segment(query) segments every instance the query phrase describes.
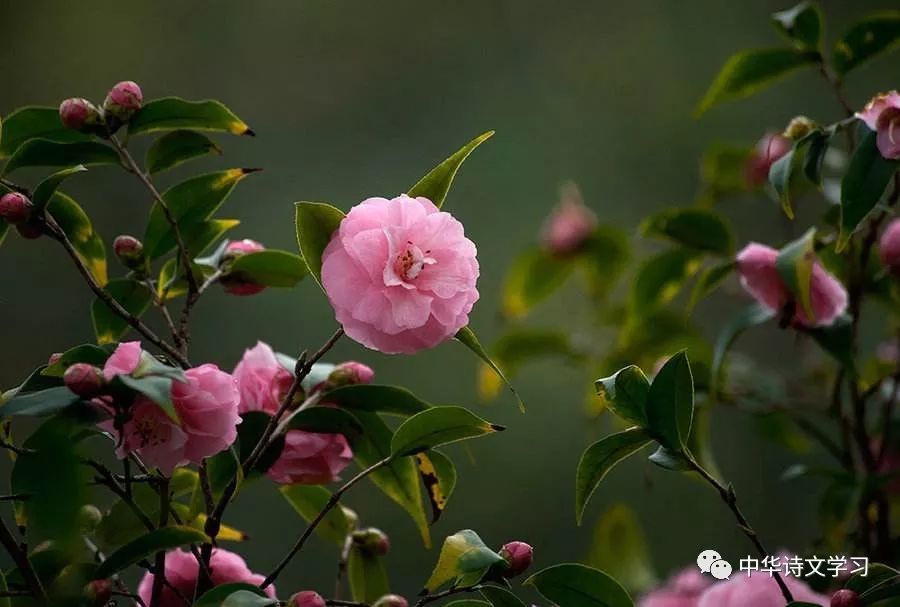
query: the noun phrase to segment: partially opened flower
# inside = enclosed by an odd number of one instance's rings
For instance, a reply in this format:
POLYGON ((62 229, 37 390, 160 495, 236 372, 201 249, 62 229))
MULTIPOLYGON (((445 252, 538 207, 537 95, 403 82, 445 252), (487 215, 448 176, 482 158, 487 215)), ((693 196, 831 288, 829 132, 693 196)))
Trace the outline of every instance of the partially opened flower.
POLYGON ((690 567, 675 574, 662 586, 651 591, 642 597, 638 603, 638 607, 696 607, 699 596, 714 583, 711 577, 705 576, 695 567, 690 567))
POLYGON ((818 327, 830 325, 846 310, 848 298, 847 293, 842 284, 834 276, 827 272, 818 260, 814 260, 810 282, 810 298, 814 317, 810 318, 797 302, 782 279, 776 267, 778 250, 758 243, 749 243, 737 256, 737 267, 743 288, 759 302, 773 311, 779 313, 783 312, 789 304, 793 304, 793 315, 790 322, 805 327, 818 327))
POLYGON ((479 296, 476 286, 479 270, 475 245, 465 236, 462 224, 447 212, 441 211, 427 198, 402 195, 393 199, 371 198, 354 207, 343 220, 324 251, 321 276, 323 286, 339 321, 349 337, 368 347, 386 353, 413 353, 436 345, 451 337, 468 323, 468 315, 479 296))
POLYGON ((111 381, 116 375, 129 375, 135 371, 140 363, 142 354, 141 342, 137 341, 120 343, 104 364, 103 371, 103 375, 106 380, 111 381))
MULTIPOLYGON (((729 580, 716 583, 703 593, 695 604, 696 607, 783 607, 786 602, 775 580, 767 574, 757 574, 753 575, 735 574, 729 580)), ((825 607, 829 605, 829 598, 813 591, 804 582, 793 577, 781 576, 795 601, 808 603, 825 607)))
POLYGON ((793 144, 789 138, 779 133, 767 133, 758 141, 745 166, 745 177, 748 184, 752 186, 758 186, 766 183, 772 165, 790 151, 793 144))
POLYGON ((145 397, 139 396, 128 410, 127 417, 119 429, 113 420, 108 420, 98 424, 102 429, 110 433, 118 444, 116 455, 122 460, 134 451, 149 467, 158 468, 165 476, 170 476, 176 467, 189 461, 184 452, 189 437, 176 422, 157 404, 145 397))
POLYGON ((262 411, 273 414, 279 409, 282 400, 289 390, 293 381, 293 374, 281 365, 269 344, 259 341, 253 348, 245 350, 241 360, 235 368, 233 374, 236 381, 240 396, 239 412, 262 411))
POLYGON ((172 399, 183 430, 187 436, 185 448, 185 458, 197 464, 205 457, 209 457, 226 449, 237 439, 237 425, 241 421, 238 413, 239 393, 235 380, 231 375, 220 370, 215 364, 206 364, 185 371, 186 382, 174 381, 171 390, 172 399))
POLYGON ((883 157, 887 159, 900 159, 900 94, 896 91, 890 91, 876 96, 867 104, 862 112, 857 112, 855 116, 864 121, 871 130, 876 131, 876 144, 883 157))

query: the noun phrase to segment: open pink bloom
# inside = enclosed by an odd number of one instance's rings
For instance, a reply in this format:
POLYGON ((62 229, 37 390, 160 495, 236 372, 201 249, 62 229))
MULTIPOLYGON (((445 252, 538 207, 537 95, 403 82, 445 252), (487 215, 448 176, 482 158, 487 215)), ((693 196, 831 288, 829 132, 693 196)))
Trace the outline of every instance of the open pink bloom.
POLYGON ((882 156, 887 159, 900 159, 900 94, 896 91, 891 91, 876 96, 866 105, 862 112, 857 112, 856 117, 864 121, 869 128, 877 133, 876 138, 877 146, 882 156))
POLYGON ((879 256, 883 264, 896 272, 900 272, 900 218, 893 220, 884 231, 879 241, 879 256))
POLYGON ((570 196, 564 198, 551 212, 544 224, 541 235, 541 240, 545 249, 558 256, 563 256, 573 253, 581 248, 594 231, 597 225, 597 219, 595 214, 581 202, 580 198, 570 196))
POLYGON ((116 455, 123 460, 131 452, 137 453, 146 464, 160 470, 165 476, 171 476, 176 466, 186 463, 185 449, 189 437, 179 426, 160 406, 143 396, 136 399, 130 410, 130 416, 121 429, 121 437, 115 427, 113 420, 108 420, 98 424, 102 429, 110 433, 119 445, 116 455))
MULTIPOLYGON (((776 269, 777 250, 758 243, 749 243, 737 256, 737 266, 743 288, 763 305, 776 312, 781 312, 793 297, 776 269)), ((810 288, 810 296, 814 318, 810 318, 798 303, 792 321, 796 325, 808 327, 818 327, 830 325, 847 309, 847 293, 842 284, 816 260, 813 265, 810 288)))
MULTIPOLYGON (((754 574, 748 577, 745 573, 734 573, 728 581, 717 582, 702 594, 694 606, 699 607, 783 607, 786 602, 775 580, 767 574, 754 574)), ((828 607, 830 601, 828 597, 814 592, 803 582, 794 577, 782 576, 795 601, 828 607)))
POLYGON ((267 344, 260 341, 253 348, 245 350, 242 358, 235 368, 233 374, 236 381, 240 396, 239 412, 262 411, 273 414, 277 411, 284 396, 288 392, 293 381, 293 374, 279 363, 272 348, 267 344))
MULTIPOLYGON (((189 552, 180 549, 176 549, 167 553, 165 559, 165 580, 178 591, 176 592, 164 584, 158 607, 184 607, 184 601, 178 594, 193 599, 199 575, 199 566, 195 557, 189 552)), ((245 583, 259 586, 264 580, 264 576, 251 572, 242 556, 222 549, 214 549, 210 561, 210 571, 213 587, 231 583, 245 583)), ((138 594, 146 605, 150 606, 154 575, 148 572, 143 577, 138 588, 138 594)), ((274 584, 265 588, 265 593, 272 598, 276 596, 274 584)))
POLYGON ((758 186, 766 183, 771 166, 791 150, 793 144, 790 139, 779 133, 766 133, 759 141, 747 161, 745 168, 745 177, 749 185, 758 186))
POLYGON ((103 368, 103 375, 106 380, 110 381, 117 375, 128 375, 135 371, 139 364, 142 354, 142 349, 139 341, 133 341, 120 343, 112 354, 107 360, 103 368))
POLYGON ((186 382, 174 381, 171 390, 172 399, 183 430, 187 436, 185 448, 185 458, 198 464, 202 459, 227 449, 236 440, 237 434, 236 426, 241 421, 238 413, 239 393, 234 377, 220 370, 215 364, 206 364, 185 371, 186 382))
POLYGON ((273 481, 283 484, 326 484, 337 480, 338 476, 351 462, 353 454, 344 436, 339 434, 321 434, 292 429, 286 434, 284 448, 279 458, 267 473, 273 481))
POLYGON ((370 198, 355 206, 343 220, 324 251, 321 277, 323 286, 340 323, 350 337, 368 347, 386 353, 411 353, 434 346, 451 337, 468 323, 468 315, 479 296, 476 286, 479 270, 475 245, 465 236, 463 226, 449 213, 441 211, 427 198, 402 195, 394 199, 370 198))
POLYGON ((705 576, 696 567, 690 567, 675 574, 662 586, 646 594, 638 603, 638 607, 695 607, 699 596, 714 583, 711 577, 705 576))

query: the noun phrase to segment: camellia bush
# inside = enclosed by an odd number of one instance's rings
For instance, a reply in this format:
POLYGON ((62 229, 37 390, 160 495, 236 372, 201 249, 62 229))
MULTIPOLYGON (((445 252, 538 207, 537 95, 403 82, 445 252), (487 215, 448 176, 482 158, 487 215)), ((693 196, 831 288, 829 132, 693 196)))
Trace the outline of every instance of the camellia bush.
POLYGON ((593 494, 614 464, 651 446, 654 464, 701 478, 718 495, 770 575, 722 574, 719 555, 700 554, 711 566, 687 569, 663 584, 652 569, 636 517, 622 504, 600 517, 591 554, 517 578, 532 566, 533 548, 522 540, 491 547, 469 528, 444 538, 415 606, 444 602, 460 607, 524 607, 534 591, 558 607, 764 607, 784 605, 890 605, 900 603, 898 516, 896 407, 900 390, 900 221, 895 217, 900 188, 900 93, 890 92, 856 105, 843 86, 853 69, 900 44, 900 12, 864 16, 825 52, 823 15, 806 2, 773 16, 784 45, 736 54, 727 62, 698 107, 698 115, 731 98, 745 97, 794 69, 817 69, 836 96, 843 114, 833 123, 798 117, 751 148, 718 144, 706 155, 697 203, 646 217, 640 234, 669 246, 638 264, 621 300, 616 284, 633 256, 628 235, 598 222, 574 185, 567 186, 536 247, 519 256, 506 279, 502 311, 510 323, 502 338, 485 350, 468 324, 479 295, 477 248, 451 213, 451 185, 464 160, 494 133, 477 136, 395 198, 371 197, 345 210, 323 202, 294 203, 298 252, 273 250, 254 240, 229 237, 238 222, 218 215, 227 197, 254 170, 228 169, 191 177, 163 191, 156 186, 160 173, 222 149, 207 133, 254 135, 246 123, 222 103, 168 97, 146 101, 136 82, 116 83, 100 105, 74 97, 58 107, 24 107, 6 115, 0 135, 0 240, 11 235, 56 241, 95 298, 89 311, 97 341, 48 355, 22 383, 0 395, 0 444, 12 462, 7 496, 14 520, 0 521, 0 540, 14 566, 0 577, 0 604, 13 607, 113 605, 235 607, 406 607, 411 601, 394 593, 384 561, 391 542, 368 513, 351 511, 344 498, 361 482, 372 482, 411 517, 428 548, 431 524, 447 507, 457 481, 454 463, 439 448, 505 430, 465 407, 431 404, 402 387, 377 384, 374 370, 359 361, 327 361, 341 338, 384 353, 410 355, 455 339, 482 360, 482 392, 491 397, 533 357, 556 354, 585 369, 591 416, 608 410, 622 428, 587 447, 575 473, 575 519, 581 524, 593 494), (792 466, 786 478, 810 477, 822 486, 821 538, 793 554, 769 552, 779 538, 759 538, 708 444, 711 408, 739 408, 756 414, 770 437, 788 445, 815 443, 832 462, 821 470, 792 466), (197 303, 211 288, 247 298, 273 288, 292 288, 303 279, 315 281, 335 313, 333 336, 300 352, 275 353, 263 337, 235 357, 231 372, 191 358, 191 323, 197 303), (300 517, 282 526, 296 531, 274 570, 260 571, 225 544, 245 537, 229 520, 229 507, 250 482, 274 483, 300 517), (110 243, 119 270, 110 278, 106 240, 93 227, 86 208, 64 192, 69 179, 89 179, 95 168, 126 171, 149 204, 143 236, 118 235, 110 243), (738 243, 726 216, 729 197, 767 193, 774 204, 761 208, 794 220, 794 207, 817 219, 786 241, 738 243), (594 325, 571 331, 526 326, 522 319, 577 272, 594 325), (744 331, 790 331, 809 355, 779 374, 731 348, 744 331), (708 345, 690 321, 695 306, 728 286, 734 274, 752 302, 708 345), (313 533, 332 545, 336 574, 309 588, 285 588, 278 576, 303 553, 313 533), (831 563, 840 553, 871 557, 863 572, 831 563), (807 569, 818 554, 841 575, 812 577, 807 569), (130 143, 149 138, 141 160, 130 143))

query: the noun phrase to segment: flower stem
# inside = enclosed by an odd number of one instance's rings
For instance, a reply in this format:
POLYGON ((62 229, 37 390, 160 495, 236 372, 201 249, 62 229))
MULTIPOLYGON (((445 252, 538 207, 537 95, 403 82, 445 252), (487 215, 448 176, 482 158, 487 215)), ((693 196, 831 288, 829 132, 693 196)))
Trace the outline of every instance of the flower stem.
MULTIPOLYGON (((149 607, 158 607, 162 599, 162 591, 165 580, 165 559, 166 553, 163 549, 155 554, 154 575, 151 598, 149 607)), ((160 509, 159 518, 159 529, 164 527, 168 524, 169 508, 169 482, 167 478, 162 478, 159 484, 159 505, 160 509)))

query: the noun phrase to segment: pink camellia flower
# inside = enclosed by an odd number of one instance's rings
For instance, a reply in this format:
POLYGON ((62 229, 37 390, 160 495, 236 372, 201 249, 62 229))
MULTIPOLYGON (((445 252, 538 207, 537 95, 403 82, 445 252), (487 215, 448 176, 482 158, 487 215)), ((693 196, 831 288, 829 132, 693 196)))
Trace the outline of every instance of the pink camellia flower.
POLYGON ((345 437, 340 434, 324 434, 308 432, 300 430, 289 430, 285 436, 285 444, 281 455, 266 473, 274 481, 281 484, 326 484, 337 480, 339 475, 352 461, 353 453, 345 437))
POLYGON ((597 227, 597 217, 583 202, 577 187, 572 183, 563 188, 561 200, 554 208, 544 223, 541 234, 541 241, 544 248, 556 256, 566 256, 580 250, 597 227))
POLYGON ((876 144, 882 156, 887 159, 900 159, 900 94, 895 90, 887 93, 883 93, 876 96, 866 105, 862 112, 857 112, 856 117, 864 121, 871 130, 876 131, 876 144))
MULTIPOLYGON (((729 580, 716 583, 703 593, 695 604, 698 607, 783 607, 786 602, 775 580, 767 574, 756 574, 749 576, 742 574, 733 574, 729 580)), ((828 607, 829 598, 813 591, 804 583, 796 578, 782 576, 795 601, 828 607)))
MULTIPOLYGON (((879 241, 879 256, 882 263, 896 273, 900 273, 900 218, 893 220, 884 231, 879 241)), ((900 136, 900 131, 897 135, 900 136)))
POLYGON ((700 596, 713 582, 712 578, 705 576, 695 567, 690 567, 675 574, 662 586, 646 594, 638 603, 638 607, 695 607, 700 596))
MULTIPOLYGON (((777 250, 759 243, 749 243, 737 256, 737 266, 743 288, 759 302, 773 311, 781 312, 793 297, 776 269, 777 250)), ((843 285, 816 260, 813 265, 810 288, 810 296, 814 318, 810 318, 798 303, 792 319, 794 324, 806 327, 818 327, 830 325, 846 310, 848 297, 843 285)))
POLYGON ((198 464, 204 457, 209 457, 226 449, 236 440, 237 432, 236 425, 241 422, 238 412, 240 396, 235 379, 212 364, 205 364, 185 371, 187 382, 173 381, 171 390, 172 400, 183 430, 187 436, 184 452, 185 459, 198 464))
POLYGON ((240 396, 239 412, 262 411, 273 414, 279 409, 282 400, 291 387, 294 375, 280 364, 270 346, 260 341, 253 348, 245 350, 242 358, 235 368, 233 373, 240 396))
MULTIPOLYGON (((257 294, 263 291, 266 287, 248 280, 238 274, 233 274, 226 272, 219 280, 223 287, 226 293, 239 296, 248 296, 257 294)), ((229 242, 224 251, 222 261, 225 264, 244 254, 249 253, 257 252, 265 250, 265 246, 258 242, 250 239, 244 239, 239 241, 233 241, 229 242)))
POLYGON ((793 145, 790 139, 779 133, 766 133, 759 141, 747 161, 745 167, 745 178, 749 186, 759 186, 767 182, 771 166, 791 150, 793 145))
POLYGON ((129 375, 135 371, 139 365, 142 354, 141 342, 137 341, 120 343, 114 352, 107 360, 103 368, 103 375, 106 380, 111 381, 116 375, 129 375))
POLYGON ((123 81, 118 83, 108 92, 103 105, 103 109, 105 114, 113 116, 122 122, 128 122, 135 113, 141 108, 143 100, 142 92, 138 84, 132 81, 123 81))
MULTIPOLYGON (((158 607, 184 607, 184 601, 179 594, 191 600, 194 596, 199 575, 199 565, 195 557, 189 552, 179 549, 167 553, 165 559, 165 579, 169 585, 163 585, 158 607), (169 584, 177 590, 171 589, 169 584)), ((264 576, 251 571, 242 557, 237 554, 221 549, 214 549, 210 561, 210 569, 211 579, 214 587, 230 583, 243 583, 258 585, 264 581, 264 576)), ((138 588, 138 594, 146 606, 150 605, 154 579, 154 575, 148 572, 143 577, 138 588)), ((268 585, 264 591, 270 598, 275 598, 276 594, 274 585, 268 585)))
POLYGON ((119 459, 124 459, 131 452, 136 452, 147 465, 159 469, 165 476, 170 476, 176 467, 187 462, 185 450, 189 437, 170 416, 158 405, 145 397, 137 398, 130 408, 129 416, 121 428, 121 436, 112 419, 99 423, 100 428, 110 433, 119 445, 116 452, 119 459))
POLYGON ((326 607, 326 601, 316 591, 301 591, 292 596, 288 604, 288 607, 326 607))
POLYGON ((462 224, 448 213, 440 210, 426 198, 402 195, 392 199, 370 198, 355 206, 342 221, 323 253, 321 279, 338 321, 351 338, 370 348, 386 353, 412 353, 435 346, 451 337, 468 323, 468 315, 479 296, 476 286, 479 270, 475 245, 465 236, 462 224))

